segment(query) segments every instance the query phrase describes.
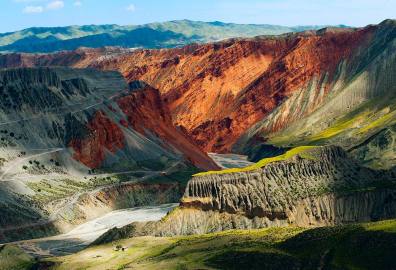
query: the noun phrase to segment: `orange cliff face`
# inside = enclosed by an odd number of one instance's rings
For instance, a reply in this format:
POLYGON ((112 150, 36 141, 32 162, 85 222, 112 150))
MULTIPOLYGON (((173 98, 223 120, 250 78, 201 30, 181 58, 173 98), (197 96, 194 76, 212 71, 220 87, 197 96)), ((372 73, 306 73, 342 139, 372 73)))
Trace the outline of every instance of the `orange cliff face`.
MULTIPOLYGON (((228 112, 209 124, 205 122, 189 131, 197 142, 205 149, 213 151, 229 151, 238 138, 251 127, 275 109, 286 99, 298 91, 308 91, 307 86, 315 79, 322 79, 322 84, 318 84, 316 91, 320 91, 321 86, 324 90, 322 99, 328 94, 333 84, 336 70, 343 61, 349 61, 356 49, 368 42, 372 32, 368 29, 356 32, 344 31, 335 33, 329 32, 319 36, 313 35, 293 37, 294 44, 290 47, 279 57, 273 60, 268 68, 264 71, 262 75, 252 82, 241 92, 235 98, 231 108, 228 112), (326 81, 322 78, 328 77, 326 81)), ((319 106, 322 100, 318 99, 311 104, 312 108, 306 108, 306 110, 312 111, 319 106)), ((273 123, 276 128, 281 129, 291 122, 284 122, 279 124, 273 123)))
POLYGON ((130 127, 144 135, 149 136, 153 133, 161 139, 164 147, 171 147, 182 153, 191 163, 200 168, 208 170, 218 169, 218 166, 200 149, 187 139, 183 133, 175 128, 170 117, 170 113, 164 105, 160 97, 158 90, 146 85, 144 87, 132 90, 126 95, 117 100, 118 105, 125 115, 127 119, 122 119, 120 123, 125 126, 130 127))
MULTIPOLYGON (((230 152, 233 146, 243 133, 265 117, 288 98, 299 91, 306 91, 315 79, 318 83, 316 91, 322 93, 311 97, 314 99, 304 113, 310 113, 318 107, 334 85, 334 80, 340 67, 354 60, 356 52, 367 48, 379 26, 370 26, 359 29, 329 29, 284 35, 276 37, 259 37, 251 39, 233 39, 216 43, 199 45, 193 44, 181 48, 154 50, 136 50, 132 52, 118 52, 108 53, 99 49, 87 49, 44 56, 39 56, 34 61, 30 60, 33 65, 42 64, 52 65, 56 63, 65 64, 68 60, 73 67, 90 67, 108 70, 119 70, 129 82, 137 80, 144 81, 158 90, 164 106, 167 119, 190 137, 193 142, 206 152, 230 152)), ((284 119, 272 124, 274 131, 281 129, 295 120, 286 113, 284 119)), ((132 126, 133 118, 129 122, 132 126)), ((160 133, 165 131, 156 130, 160 133)))
MULTIPOLYGON (((359 29, 326 29, 319 31, 285 35, 278 37, 260 37, 252 39, 236 39, 207 45, 192 45, 177 49, 141 50, 106 61, 96 62, 94 66, 104 69, 119 69, 129 81, 142 80, 159 89, 163 101, 168 105, 174 124, 183 128, 200 148, 208 152, 229 152, 233 145, 244 132, 276 108, 286 99, 298 91, 304 90, 315 79, 322 81, 320 87, 324 89, 323 95, 312 103, 308 111, 314 110, 331 89, 336 72, 342 63, 350 61, 359 47, 365 47, 370 41, 376 28, 371 26, 359 29)), ((287 121, 273 125, 279 130, 289 123, 287 121)))
POLYGON ((219 138, 236 136, 229 129, 227 115, 231 114, 237 97, 242 90, 253 81, 260 77, 268 68, 274 59, 280 56, 285 48, 291 46, 287 40, 270 39, 266 40, 233 40, 214 44, 202 45, 192 45, 177 49, 163 50, 142 50, 107 61, 100 62, 98 67, 97 62, 93 65, 102 69, 119 69, 128 81, 141 80, 159 89, 163 101, 169 109, 173 123, 183 129, 205 152, 224 150, 214 146, 219 138), (202 134, 198 129, 202 127, 208 127, 203 131, 208 134, 202 134))
POLYGON ((180 49, 162 50, 141 50, 129 55, 125 55, 113 61, 100 63, 100 68, 109 69, 119 69, 128 81, 141 80, 146 82, 159 90, 163 101, 169 106, 174 124, 185 127, 188 131, 210 119, 214 119, 220 115, 225 115, 227 107, 232 103, 239 92, 252 81, 260 76, 264 70, 268 67, 273 59, 281 50, 276 49, 282 46, 277 40, 269 40, 264 43, 268 44, 260 49, 255 41, 240 40, 208 45, 191 45, 180 49))

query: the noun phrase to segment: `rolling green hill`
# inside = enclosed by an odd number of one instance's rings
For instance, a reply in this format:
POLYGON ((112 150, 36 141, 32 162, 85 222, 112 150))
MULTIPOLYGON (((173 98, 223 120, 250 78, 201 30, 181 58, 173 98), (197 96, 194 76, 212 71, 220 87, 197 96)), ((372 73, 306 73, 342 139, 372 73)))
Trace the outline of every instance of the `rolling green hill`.
POLYGON ((14 32, 0 34, 0 52, 51 52, 63 50, 73 50, 79 47, 90 47, 94 48, 106 46, 138 47, 149 48, 176 47, 195 42, 201 43, 235 37, 250 37, 260 35, 276 35, 290 32, 294 32, 320 28, 324 26, 304 26, 290 27, 274 25, 232 24, 234 23, 212 22, 204 22, 184 20, 159 23, 153 23, 142 25, 132 25, 128 26, 112 25, 93 25, 58 27, 36 27, 14 32))

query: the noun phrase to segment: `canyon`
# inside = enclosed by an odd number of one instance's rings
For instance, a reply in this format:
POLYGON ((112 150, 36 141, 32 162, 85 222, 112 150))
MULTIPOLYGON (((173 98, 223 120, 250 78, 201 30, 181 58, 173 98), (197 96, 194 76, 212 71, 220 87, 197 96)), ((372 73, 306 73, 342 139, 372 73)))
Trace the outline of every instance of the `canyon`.
POLYGON ((109 47, 97 48, 83 48, 46 54, 12 53, 0 55, 0 196, 0 242, 28 239, 69 232, 78 226, 116 210, 140 206, 181 203, 159 220, 134 222, 108 230, 92 243, 91 247, 101 247, 131 238, 160 237, 181 237, 210 234, 241 229, 333 227, 396 218, 396 41, 396 20, 386 20, 381 23, 360 28, 341 28, 333 27, 269 36, 244 37, 158 49, 109 47))

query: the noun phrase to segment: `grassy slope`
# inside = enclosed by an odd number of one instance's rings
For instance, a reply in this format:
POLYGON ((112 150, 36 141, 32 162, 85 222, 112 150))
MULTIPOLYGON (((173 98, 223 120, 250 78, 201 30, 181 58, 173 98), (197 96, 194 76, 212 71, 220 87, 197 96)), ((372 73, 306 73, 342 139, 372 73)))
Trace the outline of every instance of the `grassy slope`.
POLYGON ((396 269, 393 262, 396 245, 396 220, 391 220, 357 225, 308 229, 291 227, 240 231, 236 230, 204 235, 167 238, 141 237, 124 240, 110 244, 91 247, 79 253, 70 256, 48 259, 56 264, 55 269, 201 269, 318 269, 319 265, 327 269, 396 269), (125 251, 115 251, 114 248, 117 244, 127 248, 125 251))
POLYGON ((295 145, 306 144, 324 144, 329 140, 334 139, 338 136, 356 136, 365 137, 366 133, 374 132, 385 127, 396 123, 396 99, 387 100, 387 104, 380 104, 384 102, 375 98, 372 101, 364 103, 356 109, 332 122, 330 126, 325 129, 316 131, 308 136, 301 136, 306 130, 288 130, 288 134, 276 134, 267 141, 272 144, 282 146, 291 144, 295 145))
POLYGON ((389 169, 395 166, 394 133, 394 128, 396 124, 396 99, 392 96, 387 97, 374 98, 362 104, 354 110, 331 121, 326 128, 312 128, 309 126, 300 127, 291 125, 286 130, 270 135, 266 143, 280 147, 297 147, 302 145, 315 146, 328 145, 333 144, 342 146, 345 149, 350 149, 354 158, 361 161, 363 165, 375 169, 389 169))
POLYGON ((298 154, 302 157, 305 158, 312 158, 309 154, 309 150, 313 149, 316 147, 314 146, 301 146, 294 148, 281 155, 273 157, 267 158, 265 158, 252 165, 246 167, 240 168, 232 168, 219 171, 211 171, 198 173, 193 176, 201 176, 213 174, 222 174, 239 172, 243 172, 255 170, 261 168, 270 163, 289 159, 298 154))

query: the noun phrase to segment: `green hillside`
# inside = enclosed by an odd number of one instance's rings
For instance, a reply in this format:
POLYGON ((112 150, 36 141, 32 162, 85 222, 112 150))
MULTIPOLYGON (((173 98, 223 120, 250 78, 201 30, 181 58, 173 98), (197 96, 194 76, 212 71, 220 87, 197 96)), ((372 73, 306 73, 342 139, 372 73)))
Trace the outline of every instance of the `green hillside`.
POLYGON ((395 269, 393 261, 396 239, 396 220, 385 221, 353 225, 317 228, 312 229, 295 227, 273 228, 254 230, 235 230, 203 235, 176 237, 140 237, 123 240, 104 245, 94 246, 73 255, 50 259, 42 264, 52 265, 53 269, 215 269, 395 269))
POLYGON ((312 29, 318 29, 324 26, 303 26, 291 27, 272 25, 239 24, 216 22, 204 22, 183 20, 158 23, 153 23, 142 25, 132 25, 128 26, 112 25, 94 25, 78 26, 56 27, 36 27, 14 32, 0 34, 0 52, 51 52, 63 50, 72 50, 82 47, 90 47, 94 48, 106 46, 138 47, 149 48, 175 47, 184 45, 195 42, 201 43, 225 39, 235 37, 251 37, 259 35, 276 35, 289 32, 302 31, 312 29))

